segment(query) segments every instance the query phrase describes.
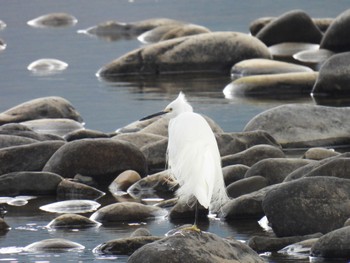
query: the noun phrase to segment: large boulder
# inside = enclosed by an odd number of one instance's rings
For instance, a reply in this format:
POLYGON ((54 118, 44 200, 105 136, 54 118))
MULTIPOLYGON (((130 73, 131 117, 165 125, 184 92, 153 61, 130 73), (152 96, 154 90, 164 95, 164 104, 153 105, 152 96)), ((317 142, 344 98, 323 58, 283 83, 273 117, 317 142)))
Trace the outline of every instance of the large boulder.
POLYGON ((129 143, 121 141, 109 139, 83 139, 75 141, 68 142, 55 153, 46 164, 43 170, 56 173, 67 178, 72 178, 77 174, 93 177, 98 182, 103 185, 110 184, 113 179, 119 174, 125 170, 132 169, 138 172, 141 176, 145 176, 147 173, 147 164, 144 155, 133 145, 129 143))
POLYGON ((140 262, 144 263, 159 262, 157 263, 170 262, 178 262, 187 263, 200 262, 207 263, 224 262, 228 263, 232 262, 259 263, 264 261, 258 254, 246 245, 236 240, 230 239, 223 239, 214 234, 206 232, 186 231, 179 231, 177 234, 166 237, 158 241, 145 245, 132 254, 128 261, 130 263, 136 263, 140 262))
POLYGON ((350 139, 349 135, 350 129, 350 108, 340 108, 312 105, 289 104, 276 107, 265 111, 259 114, 249 121, 249 123, 245 126, 244 131, 265 130, 270 134, 284 147, 308 147, 328 145, 341 145, 348 144, 350 139))
POLYGON ((286 236, 305 235, 319 232, 326 233, 343 226, 345 222, 350 216, 350 180, 331 177, 308 177, 282 184, 267 193, 262 203, 263 209, 272 228, 276 235, 280 237, 286 236))
POLYGON ((212 33, 207 33, 164 41, 141 48, 130 52, 106 65, 98 71, 98 76, 106 79, 113 78, 113 76, 133 74, 155 74, 175 72, 195 72, 202 71, 209 72, 228 73, 231 67, 239 61, 252 58, 271 58, 270 54, 266 46, 262 42, 255 38, 246 34, 235 32, 216 32, 212 33))
POLYGON ((37 119, 48 118, 66 118, 81 122, 83 121, 83 119, 70 102, 63 98, 59 97, 44 97, 25 102, 12 108, 11 108, 4 112, 0 113, 0 125, 7 123, 16 122, 20 122, 37 119))
POLYGON ((326 96, 324 95, 333 96, 342 96, 350 93, 350 70, 349 66, 350 60, 350 51, 345 53, 337 54, 331 57, 321 66, 317 80, 312 90, 313 96, 326 96))

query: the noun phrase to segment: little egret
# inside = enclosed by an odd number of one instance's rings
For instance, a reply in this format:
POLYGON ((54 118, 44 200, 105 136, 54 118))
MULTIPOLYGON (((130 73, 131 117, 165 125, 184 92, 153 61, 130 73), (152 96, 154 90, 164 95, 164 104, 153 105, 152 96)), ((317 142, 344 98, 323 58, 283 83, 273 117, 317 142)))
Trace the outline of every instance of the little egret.
POLYGON ((223 203, 227 201, 228 199, 223 178, 220 155, 215 136, 206 120, 200 114, 194 113, 192 107, 187 101, 184 94, 181 91, 176 100, 172 101, 164 110, 146 117, 140 120, 146 120, 161 115, 171 120, 169 122, 168 133, 167 162, 171 175, 176 179, 180 186, 176 195, 190 206, 196 205, 195 216, 195 221, 192 229, 199 231, 196 225, 197 223, 198 205, 197 201, 205 208, 213 211, 217 211, 223 203))

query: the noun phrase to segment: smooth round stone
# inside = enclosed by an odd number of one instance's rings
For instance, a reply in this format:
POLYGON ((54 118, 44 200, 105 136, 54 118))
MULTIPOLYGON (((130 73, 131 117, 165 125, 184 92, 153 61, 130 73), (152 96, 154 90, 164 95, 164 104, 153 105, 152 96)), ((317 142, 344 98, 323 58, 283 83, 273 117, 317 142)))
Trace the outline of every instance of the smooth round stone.
POLYGON ((142 179, 138 172, 131 170, 127 170, 118 175, 116 179, 110 184, 109 189, 112 193, 119 191, 125 191, 133 184, 142 179))
POLYGON ((13 146, 24 145, 38 142, 38 141, 33 139, 20 136, 10 135, 4 134, 0 134, 0 148, 4 148, 13 146))
POLYGON ((59 72, 64 71, 68 66, 69 65, 65 62, 57 59, 48 58, 44 58, 35 61, 29 64, 27 68, 28 70, 37 75, 48 75, 55 74, 59 72))
POLYGON ((336 53, 326 49, 316 49, 314 50, 306 50, 295 53, 293 56, 294 59, 301 62, 311 64, 318 64, 322 63, 336 53))
POLYGON ((64 27, 71 26, 76 24, 78 20, 73 16, 69 14, 65 13, 48 13, 50 14, 43 15, 28 21, 27 24, 30 26, 39 28, 54 27, 64 27))
POLYGON ((56 202, 46 205, 39 207, 42 210, 47 212, 56 213, 83 213, 92 212, 99 208, 100 204, 94 201, 90 200, 69 200, 65 201, 62 201, 56 202))
POLYGON ((143 228, 141 227, 135 230, 135 231, 131 233, 130 237, 135 237, 148 236, 152 236, 152 235, 148 229, 147 228, 143 228))
POLYGON ((235 64, 231 69, 231 77, 235 79, 239 77, 252 75, 273 74, 287 73, 298 72, 310 72, 314 71, 310 68, 305 66, 279 61, 267 59, 247 59, 249 60, 244 60, 235 64))
POLYGON ((312 238, 308 239, 298 242, 291 244, 285 247, 278 251, 280 253, 298 257, 303 256, 309 258, 310 251, 312 246, 317 242, 319 238, 315 237, 317 238, 312 238))
POLYGON ((102 132, 88 129, 84 129, 82 130, 76 130, 69 133, 64 136, 64 139, 69 142, 70 141, 78 140, 82 139, 91 138, 107 138, 111 137, 110 135, 102 132))
POLYGON ((337 156, 341 154, 333 149, 329 149, 320 147, 315 147, 309 149, 304 153, 303 158, 313 160, 322 160, 327 158, 337 156))
POLYGON ((56 252, 75 251, 80 251, 85 249, 85 247, 84 246, 80 244, 66 239, 60 238, 53 238, 51 239, 47 239, 36 242, 33 243, 25 247, 24 246, 24 251, 31 252, 56 252))
POLYGON ((302 51, 312 51, 320 49, 318 44, 314 44, 297 42, 284 42, 278 44, 272 45, 268 48, 270 52, 274 58, 292 58, 294 54, 295 54, 302 51))
POLYGON ((244 178, 245 173, 248 171, 249 167, 249 166, 244 165, 240 164, 235 164, 237 165, 231 165, 223 167, 222 172, 223 170, 223 174, 225 185, 227 186, 232 183, 239 180, 244 178))
POLYGON ((6 223, 4 219, 0 217, 0 234, 4 234, 3 233, 8 231, 9 229, 10 231, 10 226, 6 223))
POLYGON ((48 134, 52 134, 64 137, 63 136, 71 132, 79 130, 84 129, 84 125, 83 124, 71 119, 53 119, 49 118, 51 119, 44 119, 32 120, 19 123, 23 125, 24 125, 36 132, 41 133, 48 134))
POLYGON ((57 187, 57 197, 61 199, 90 199, 95 200, 105 195, 105 193, 95 188, 82 183, 76 182, 66 179, 65 179, 61 181, 57 187))
POLYGON ((261 189, 267 186, 268 185, 268 181, 265 177, 259 176, 253 176, 251 177, 242 179, 232 183, 226 187, 228 196, 232 198, 236 198, 242 195, 250 193, 261 189))
POLYGON ((47 228, 55 229, 59 229, 63 228, 68 229, 83 229, 93 227, 99 227, 101 224, 86 217, 81 215, 75 214, 64 214, 57 217, 50 222, 47 226, 47 228))

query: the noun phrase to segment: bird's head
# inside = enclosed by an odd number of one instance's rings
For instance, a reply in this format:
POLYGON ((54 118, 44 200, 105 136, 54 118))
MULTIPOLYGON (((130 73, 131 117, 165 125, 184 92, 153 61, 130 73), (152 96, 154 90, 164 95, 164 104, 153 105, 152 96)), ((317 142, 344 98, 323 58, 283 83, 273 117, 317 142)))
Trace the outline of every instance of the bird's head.
POLYGON ((169 119, 174 118, 180 114, 186 112, 191 112, 193 111, 192 107, 187 101, 185 96, 183 92, 180 92, 177 98, 169 104, 166 107, 163 111, 150 115, 141 119, 142 120, 140 121, 149 119, 160 115, 164 115, 164 117, 169 118, 169 119))

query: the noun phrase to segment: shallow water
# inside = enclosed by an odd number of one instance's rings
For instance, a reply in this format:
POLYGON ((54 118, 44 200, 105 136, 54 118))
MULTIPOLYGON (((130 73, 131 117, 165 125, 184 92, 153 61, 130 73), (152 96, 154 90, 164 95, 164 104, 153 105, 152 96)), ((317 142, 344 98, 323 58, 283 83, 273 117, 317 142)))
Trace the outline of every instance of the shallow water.
MULTIPOLYGON (((348 0, 330 1, 325 0, 273 1, 247 0, 243 1, 221 0, 181 0, 177 1, 167 0, 119 1, 107 0, 77 0, 73 1, 37 0, 26 1, 16 0, 1 0, 0 17, 8 26, 0 32, 0 36, 7 44, 7 50, 0 52, 0 112, 21 103, 35 98, 47 96, 60 96, 69 100, 83 116, 87 128, 109 132, 113 131, 146 115, 162 109, 182 90, 186 93, 190 102, 196 111, 207 115, 212 118, 227 132, 240 132, 252 117, 266 109, 286 103, 311 103, 347 105, 349 102, 315 101, 309 96, 289 99, 273 98, 262 100, 256 99, 236 98, 226 99, 221 91, 230 81, 230 76, 186 75, 173 75, 161 78, 133 79, 121 79, 116 82, 101 81, 95 75, 98 69, 110 61, 131 50, 141 46, 137 40, 124 39, 109 41, 78 34, 78 30, 87 28, 108 20, 117 20, 123 22, 137 21, 151 18, 166 17, 203 25, 214 31, 231 31, 248 32, 249 23, 255 19, 266 16, 276 16, 293 9, 302 9, 314 17, 334 17, 348 8, 348 0), (74 27, 44 29, 29 27, 26 22, 38 16, 53 12, 67 12, 77 17, 78 22, 74 27), (38 75, 27 71, 27 65, 40 58, 55 58, 68 63, 68 68, 60 73, 52 75, 38 75)), ((118 225, 78 231, 49 231, 44 227, 57 215, 40 211, 39 206, 56 201, 48 197, 30 200, 26 206, 18 207, 10 206, 5 220, 13 228, 7 234, 0 236, 0 262, 21 262, 25 261, 38 262, 106 262, 115 260, 115 257, 101 257, 92 253, 92 249, 104 241, 127 236, 140 225, 146 227, 155 235, 163 235, 169 230, 185 222, 171 222, 162 218, 130 225, 126 223, 118 225), (83 245, 87 248, 82 252, 36 254, 18 253, 19 249, 33 242, 52 237, 64 237, 83 245)), ((241 240, 246 240, 254 234, 265 234, 255 220, 245 220, 226 222, 211 219, 202 228, 224 237, 231 236, 241 240)), ((309 262, 308 258, 296 258, 273 254, 265 256, 269 262, 309 262)), ((106 197, 98 201, 104 204, 111 202, 111 198, 106 197)), ((126 262, 126 257, 118 258, 116 262, 126 262)))

